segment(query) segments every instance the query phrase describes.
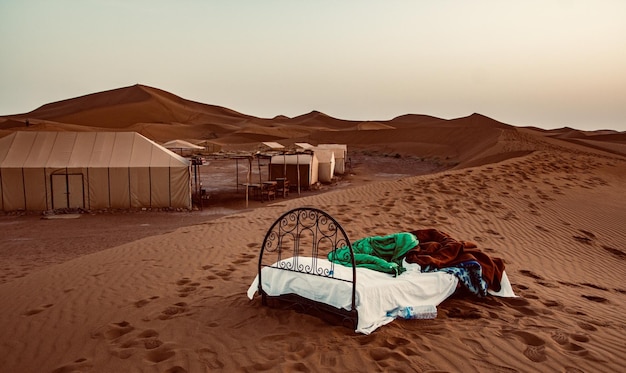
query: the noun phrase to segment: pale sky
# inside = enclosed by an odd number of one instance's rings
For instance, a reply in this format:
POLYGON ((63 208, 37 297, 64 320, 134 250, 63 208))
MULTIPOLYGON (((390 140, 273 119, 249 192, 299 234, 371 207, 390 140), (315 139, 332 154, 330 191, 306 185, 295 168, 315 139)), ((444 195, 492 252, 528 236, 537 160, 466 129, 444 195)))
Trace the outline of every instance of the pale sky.
POLYGON ((296 116, 317 110, 338 118, 356 120, 386 120, 404 114, 424 114, 450 119, 477 112, 512 125, 557 128, 567 126, 583 130, 608 129, 626 131, 626 0, 377 0, 220 0, 0 0, 0 115, 24 113, 48 103, 138 83, 159 88, 190 100, 227 107, 245 114, 268 118, 278 115, 296 116))

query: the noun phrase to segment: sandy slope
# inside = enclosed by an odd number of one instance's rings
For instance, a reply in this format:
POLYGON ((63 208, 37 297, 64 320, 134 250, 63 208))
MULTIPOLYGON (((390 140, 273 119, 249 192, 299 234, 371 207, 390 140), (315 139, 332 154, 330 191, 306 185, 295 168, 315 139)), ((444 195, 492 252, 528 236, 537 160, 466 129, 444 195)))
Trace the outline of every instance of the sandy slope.
POLYGON ((157 372, 238 371, 345 371, 366 369, 374 371, 562 371, 617 371, 626 364, 623 340, 626 318, 622 312, 626 299, 624 260, 626 201, 621 197, 626 186, 626 162, 613 158, 564 151, 538 153, 492 165, 362 186, 295 200, 280 201, 266 208, 233 215, 162 235, 154 236, 53 266, 0 286, 2 300, 0 328, 7 337, 0 345, 5 371, 153 371, 157 372), (482 249, 506 260, 507 271, 520 297, 512 300, 459 297, 442 303, 437 320, 396 321, 365 337, 345 328, 328 325, 314 317, 262 307, 258 299, 249 302, 244 293, 254 277, 258 248, 269 225, 283 211, 301 205, 312 205, 327 210, 341 222, 352 238, 424 227, 437 227, 459 238, 476 241, 482 249))
POLYGON ((390 121, 364 122, 342 121, 315 111, 295 118, 278 117, 273 120, 249 117, 226 109, 187 101, 150 87, 136 86, 103 95, 92 95, 43 107, 32 113, 0 120, 2 135, 15 130, 35 130, 53 126, 55 130, 74 129, 86 120, 86 130, 116 127, 115 116, 126 124, 119 130, 138 130, 158 141, 180 138, 212 139, 233 146, 280 138, 287 143, 296 141, 348 143, 350 151, 369 152, 403 158, 420 157, 447 167, 447 171, 386 182, 373 182, 296 199, 280 200, 264 208, 248 210, 189 226, 171 225, 177 230, 151 236, 34 271, 0 284, 0 330, 5 338, 0 343, 0 367, 7 372, 139 371, 156 372, 252 371, 519 372, 615 372, 626 366, 625 268, 626 250, 626 161, 624 134, 608 132, 593 134, 567 129, 556 131, 516 128, 477 114, 452 120, 416 115, 402 116, 390 121), (250 302, 244 294, 255 275, 259 247, 267 229, 282 212, 306 204, 326 210, 342 224, 352 239, 422 228, 438 228, 459 239, 476 242, 483 251, 504 259, 518 299, 477 298, 459 295, 441 304, 437 320, 396 321, 366 336, 310 316, 262 307, 258 298, 250 302), (23 119, 32 118, 30 128, 20 128, 23 119))

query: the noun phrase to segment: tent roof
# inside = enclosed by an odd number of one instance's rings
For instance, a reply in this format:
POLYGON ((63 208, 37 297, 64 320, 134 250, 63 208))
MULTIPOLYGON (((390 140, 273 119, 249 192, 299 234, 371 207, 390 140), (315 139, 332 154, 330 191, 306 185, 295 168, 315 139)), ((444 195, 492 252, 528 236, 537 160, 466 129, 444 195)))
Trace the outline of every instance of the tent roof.
POLYGON ((340 149, 347 150, 347 144, 320 144, 316 147, 320 148, 329 149, 340 149))
POLYGON ((18 131, 0 139, 0 164, 1 168, 83 167, 188 167, 189 161, 158 144, 135 132, 57 132, 35 131, 18 131))
POLYGON ((179 139, 175 140, 172 140, 167 142, 163 144, 164 147, 168 149, 172 149, 193 150, 202 150, 205 148, 204 147, 192 144, 192 143, 182 140, 177 140, 179 139))
POLYGON ((316 147, 308 143, 298 143, 298 142, 294 144, 300 148, 310 150, 315 148, 316 147))
POLYGON ((319 149, 327 149, 332 150, 335 154, 335 158, 344 158, 347 154, 347 145, 345 144, 320 144, 316 147, 319 149))
POLYGON ((263 145, 269 148, 274 150, 277 149, 284 149, 284 146, 281 144, 277 142, 262 142, 263 145))

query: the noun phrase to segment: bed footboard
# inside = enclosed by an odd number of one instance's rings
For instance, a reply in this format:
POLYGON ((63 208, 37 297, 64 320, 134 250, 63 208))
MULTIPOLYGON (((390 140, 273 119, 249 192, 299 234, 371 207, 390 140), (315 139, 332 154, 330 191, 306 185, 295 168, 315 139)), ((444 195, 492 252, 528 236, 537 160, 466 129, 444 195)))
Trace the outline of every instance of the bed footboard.
POLYGON ((262 298, 263 305, 294 309, 300 312, 312 314, 334 323, 339 323, 356 330, 358 319, 356 304, 356 268, 351 244, 344 229, 335 219, 325 212, 319 209, 310 207, 301 207, 289 211, 280 216, 267 231, 261 248, 258 267, 258 291, 262 298), (349 283, 352 289, 349 309, 339 308, 313 300, 294 293, 270 296, 263 288, 263 269, 267 267, 272 267, 272 270, 284 270, 312 276, 318 276, 334 281, 343 281, 349 283), (318 259, 327 259, 329 253, 341 248, 345 251, 345 247, 349 248, 352 264, 352 278, 341 278, 335 275, 334 263, 319 265, 318 259))

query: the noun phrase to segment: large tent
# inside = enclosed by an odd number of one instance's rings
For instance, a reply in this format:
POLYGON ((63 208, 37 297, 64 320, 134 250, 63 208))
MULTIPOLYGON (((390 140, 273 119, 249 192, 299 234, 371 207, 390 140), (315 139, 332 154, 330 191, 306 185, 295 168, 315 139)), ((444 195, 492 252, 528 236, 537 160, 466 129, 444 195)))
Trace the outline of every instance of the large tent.
POLYGON ((298 188, 299 191, 301 187, 308 189, 314 184, 318 182, 318 170, 319 162, 315 153, 299 153, 295 154, 276 155, 271 157, 270 168, 270 180, 286 177, 289 181, 290 185, 298 188))
POLYGON ((52 132, 18 131, 0 139, 0 211, 28 210, 40 211, 64 208, 103 209, 108 208, 191 208, 190 161, 135 132, 52 132))
POLYGON ((345 171, 345 167, 347 156, 347 144, 319 144, 316 148, 325 149, 329 149, 333 151, 335 160, 335 165, 334 174, 344 174, 346 170, 345 171))
POLYGON ((318 177, 320 182, 326 183, 330 183, 334 177, 335 165, 335 159, 333 150, 327 149, 315 148, 314 152, 317 157, 319 162, 318 169, 318 177))

